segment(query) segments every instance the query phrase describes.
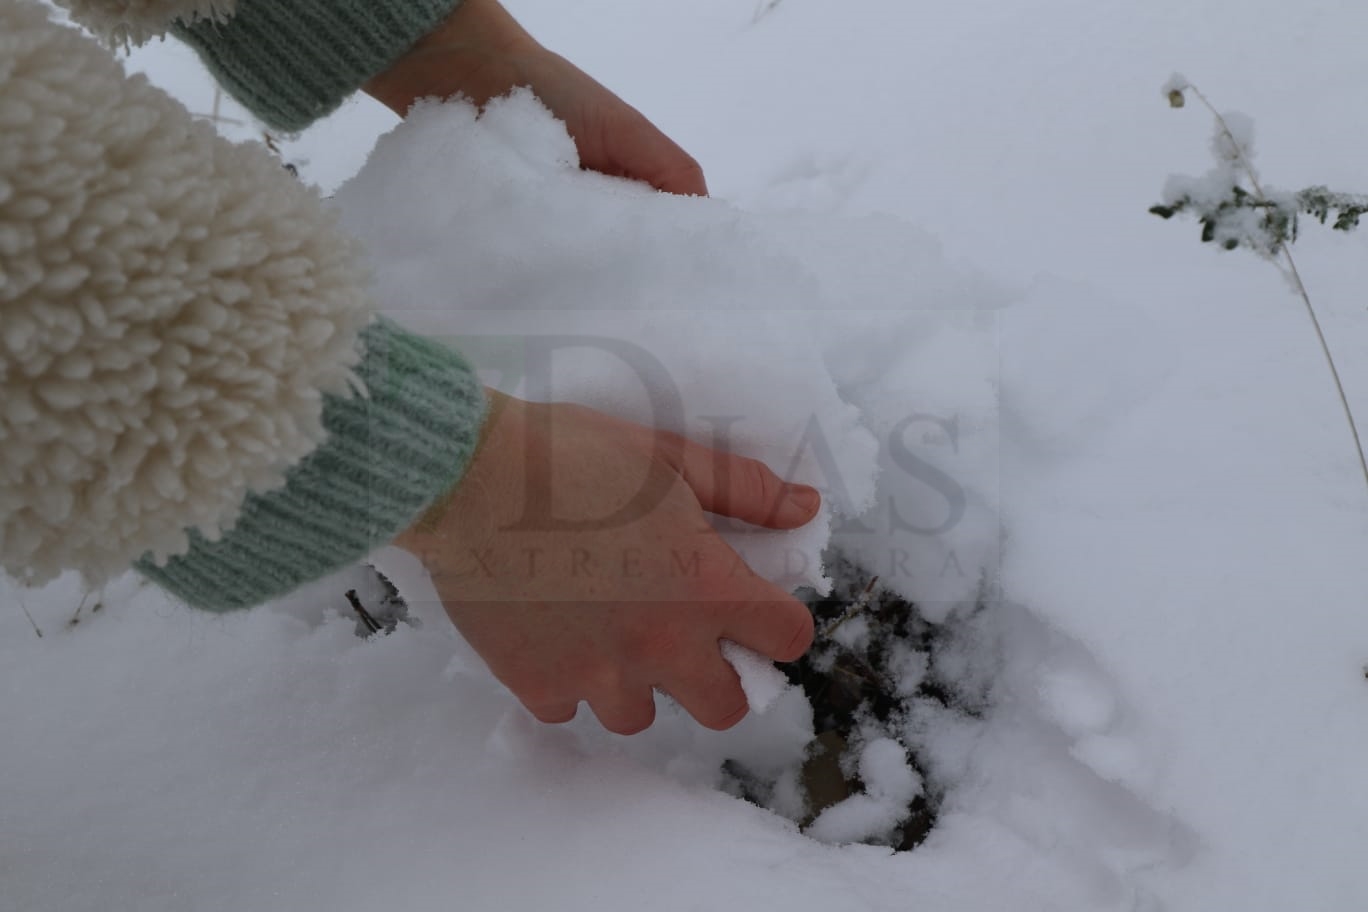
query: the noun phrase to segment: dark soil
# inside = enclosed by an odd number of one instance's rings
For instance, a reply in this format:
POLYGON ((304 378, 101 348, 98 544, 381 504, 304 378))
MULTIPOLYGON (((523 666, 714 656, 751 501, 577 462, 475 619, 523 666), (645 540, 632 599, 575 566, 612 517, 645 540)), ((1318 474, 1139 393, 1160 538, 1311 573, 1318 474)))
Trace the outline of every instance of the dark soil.
POLYGON ((864 789, 853 763, 841 761, 872 725, 904 744, 909 764, 922 776, 927 788, 907 808, 896 832, 885 842, 897 851, 911 851, 925 840, 936 824, 943 794, 936 786, 915 746, 898 735, 913 703, 931 701, 953 712, 978 717, 984 710, 983 696, 966 693, 959 683, 942 679, 936 672, 938 654, 957 636, 957 625, 934 625, 925 620, 915 604, 878 586, 878 580, 838 555, 828 561, 837 583, 829 597, 800 593, 813 613, 817 629, 814 648, 800 661, 780 666, 791 682, 801 687, 813 706, 815 737, 801 775, 808 803, 808 818, 799 822, 805 828, 821 811, 864 789), (927 672, 912 692, 898 686, 899 671, 894 666, 895 652, 905 660, 909 649, 925 657, 927 672), (869 635, 852 648, 837 641, 841 628, 859 618, 869 625, 869 635))

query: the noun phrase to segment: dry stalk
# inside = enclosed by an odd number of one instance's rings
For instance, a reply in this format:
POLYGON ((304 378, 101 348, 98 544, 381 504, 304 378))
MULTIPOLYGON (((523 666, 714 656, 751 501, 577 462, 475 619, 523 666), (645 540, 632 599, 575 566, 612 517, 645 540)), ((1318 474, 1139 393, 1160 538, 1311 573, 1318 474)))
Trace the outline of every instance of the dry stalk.
POLYGON ((19 601, 20 607, 26 618, 27 618, 39 639, 43 638, 43 633, 26 606, 21 597, 19 601))
MULTIPOLYGON (((1330 372, 1351 434, 1365 484, 1368 485, 1368 464, 1361 438, 1340 374, 1318 317, 1288 244, 1280 240, 1277 245, 1277 252, 1281 254, 1286 264, 1285 269, 1274 260, 1274 264, 1287 277, 1304 304, 1330 372)), ((1234 158, 1249 180, 1259 202, 1270 203, 1249 160, 1226 120, 1199 88, 1187 81, 1182 89, 1174 89, 1175 94, 1185 90, 1190 91, 1211 114, 1226 140, 1234 158)), ((1178 106, 1182 102, 1174 100, 1170 94, 1171 102, 1178 106)))

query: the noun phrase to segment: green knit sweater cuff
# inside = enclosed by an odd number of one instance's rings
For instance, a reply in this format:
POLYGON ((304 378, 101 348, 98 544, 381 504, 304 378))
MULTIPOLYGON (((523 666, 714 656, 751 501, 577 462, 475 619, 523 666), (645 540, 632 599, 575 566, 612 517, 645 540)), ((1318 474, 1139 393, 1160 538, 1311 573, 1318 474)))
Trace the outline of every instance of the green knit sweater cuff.
POLYGON ((460 0, 239 0, 236 13, 224 23, 208 17, 173 24, 171 32, 195 49, 221 85, 270 128, 296 133, 331 112, 370 78, 386 70, 424 36, 436 28, 459 4, 460 0))
POLYGON ((325 397, 323 422, 328 434, 325 443, 289 471, 284 488, 248 495, 237 523, 216 542, 192 531, 189 551, 159 567, 147 556, 136 565, 140 572, 192 606, 217 611, 251 607, 350 564, 394 538, 460 480, 474 452, 487 407, 482 387, 472 368, 454 350, 381 320, 364 330, 365 357, 357 371, 370 396, 325 397))

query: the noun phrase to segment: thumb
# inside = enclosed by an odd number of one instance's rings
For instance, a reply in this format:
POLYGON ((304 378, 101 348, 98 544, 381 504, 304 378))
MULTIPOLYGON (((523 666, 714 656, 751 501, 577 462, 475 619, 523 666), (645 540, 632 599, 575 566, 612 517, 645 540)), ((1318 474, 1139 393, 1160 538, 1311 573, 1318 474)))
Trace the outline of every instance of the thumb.
POLYGON ((684 443, 677 468, 704 510, 768 528, 789 529, 801 526, 813 519, 820 507, 821 495, 811 486, 787 483, 762 462, 701 446, 690 441, 684 443))

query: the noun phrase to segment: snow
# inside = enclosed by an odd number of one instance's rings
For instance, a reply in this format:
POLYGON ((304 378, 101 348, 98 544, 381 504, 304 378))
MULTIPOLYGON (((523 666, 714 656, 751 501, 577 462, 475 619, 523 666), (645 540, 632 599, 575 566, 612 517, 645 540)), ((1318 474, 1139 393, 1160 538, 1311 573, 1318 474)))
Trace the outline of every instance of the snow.
MULTIPOLYGON (((1164 98, 1171 100, 1176 92, 1179 96, 1186 91, 1191 85, 1190 81, 1182 73, 1174 72, 1163 85, 1160 90, 1164 98)), ((1182 106, 1175 103, 1175 107, 1182 106)))
POLYGON ((1251 162, 1255 157, 1254 134, 1254 120, 1249 116, 1239 112, 1228 111, 1220 113, 1225 126, 1215 132, 1212 145, 1212 153, 1219 160, 1236 166, 1251 162))
MULTIPOLYGON (((1364 187, 1357 93, 1368 74, 1355 45, 1368 15, 1339 3, 1214 0, 1199 11, 1177 1, 905 6, 851 0, 834 23, 826 6, 788 0, 772 6, 525 0, 511 5, 543 39, 625 94, 703 161, 717 200, 677 200, 577 171, 564 133, 524 98, 477 122, 460 108, 433 108, 388 138, 337 202, 371 246, 380 296, 400 320, 459 337, 496 383, 645 417, 662 388, 679 394, 663 413, 693 435, 730 434, 733 445, 827 488, 832 513, 796 535, 730 533, 759 571, 790 584, 823 582, 815 557, 829 536, 954 632, 933 656, 908 649, 893 686, 910 696, 924 679, 953 682, 972 712, 918 703, 894 732, 869 732, 855 759, 866 788, 806 835, 798 769, 814 733, 812 711, 794 687, 726 734, 704 731, 664 700, 648 733, 620 739, 586 719, 552 728, 531 721, 440 616, 421 569, 392 549, 374 557, 422 623, 363 641, 342 593, 368 579, 354 570, 275 605, 227 618, 193 614, 127 577, 86 602, 69 578, 37 593, 5 585, 0 613, 0 909, 700 909, 1360 909, 1367 906, 1368 664, 1368 500, 1323 361, 1299 304, 1263 261, 1197 244, 1194 231, 1146 215, 1170 173, 1204 169, 1212 123, 1198 104, 1173 111, 1153 89, 1180 65, 1215 103, 1249 110, 1258 128, 1261 171, 1280 186, 1364 187), (888 809, 925 789, 943 792, 940 819, 912 853, 840 843, 877 829, 888 809), (526 340, 558 335, 626 340, 635 348, 557 347, 554 373, 527 372, 526 340), (770 784, 772 814, 729 795, 723 760, 736 760, 770 784), (643 374, 611 356, 643 350, 660 363, 643 374), (963 613, 986 579, 993 610, 963 613)), ((1357 410, 1368 410, 1363 238, 1307 230, 1296 251, 1357 410)), ((388 117, 360 102, 285 148, 330 189, 354 171, 388 117)), ((137 57, 204 111, 211 100, 167 44, 137 57)))
POLYGON ((921 791, 921 780, 908 763, 904 747, 892 738, 878 738, 865 745, 859 754, 859 774, 867 789, 864 794, 853 795, 821 812, 806 831, 808 835, 820 841, 838 845, 864 841, 881 835, 896 825, 901 814, 921 791))
POLYGON ((736 643, 723 640, 720 645, 722 654, 737 674, 751 712, 758 714, 764 714, 790 686, 784 675, 765 657, 736 643))
POLYGON ((885 583, 943 615, 973 597, 997 558, 997 290, 948 263, 927 235, 886 218, 830 219, 749 215, 722 201, 664 197, 643 187, 580 172, 570 138, 533 98, 524 93, 491 105, 477 124, 474 108, 427 105, 379 143, 367 167, 335 195, 347 224, 377 260, 376 291, 388 314, 417 329, 449 338, 469 356, 488 384, 527 398, 579 402, 763 460, 782 475, 827 491, 824 515, 804 531, 783 534, 727 529, 724 534, 759 574, 792 587, 826 588, 820 553, 829 542, 861 556, 885 583), (453 159, 470 171, 435 203, 430 188, 451 173, 453 159), (847 268, 863 281, 840 283, 847 268))
POLYGON ((870 635, 870 623, 866 617, 856 616, 841 623, 833 630, 826 631, 831 640, 847 650, 862 651, 868 646, 870 635))

